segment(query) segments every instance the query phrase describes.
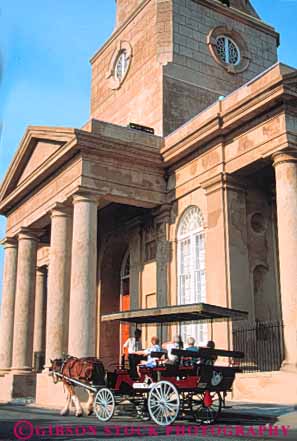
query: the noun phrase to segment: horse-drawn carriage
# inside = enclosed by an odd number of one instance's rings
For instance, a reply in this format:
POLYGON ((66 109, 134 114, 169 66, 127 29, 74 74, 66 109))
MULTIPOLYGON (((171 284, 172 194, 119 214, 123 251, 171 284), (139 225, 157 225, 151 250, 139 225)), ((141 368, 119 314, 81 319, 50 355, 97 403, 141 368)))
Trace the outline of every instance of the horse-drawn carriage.
MULTIPOLYGON (((145 419, 149 418, 159 425, 164 426, 172 424, 179 417, 190 416, 200 423, 214 423, 221 412, 225 392, 231 391, 237 368, 229 365, 206 365, 202 360, 219 357, 241 358, 245 355, 240 352, 217 349, 201 348, 196 352, 179 349, 173 349, 172 353, 176 356, 177 362, 169 365, 164 358, 164 352, 150 354, 156 361, 156 365, 152 367, 143 366, 140 370, 140 375, 138 379, 133 378, 130 368, 124 361, 106 374, 97 376, 97 384, 91 381, 87 384, 71 378, 60 371, 55 370, 55 374, 72 384, 81 386, 94 393, 94 411, 99 420, 103 422, 109 421, 114 414, 116 405, 125 398, 134 404, 139 417, 145 419)), ((195 304, 134 311, 129 311, 101 316, 102 321, 107 322, 119 321, 136 325, 160 325, 161 338, 164 324, 179 324, 189 322, 209 322, 212 328, 212 322, 219 321, 245 319, 247 315, 245 312, 206 304, 195 304)))

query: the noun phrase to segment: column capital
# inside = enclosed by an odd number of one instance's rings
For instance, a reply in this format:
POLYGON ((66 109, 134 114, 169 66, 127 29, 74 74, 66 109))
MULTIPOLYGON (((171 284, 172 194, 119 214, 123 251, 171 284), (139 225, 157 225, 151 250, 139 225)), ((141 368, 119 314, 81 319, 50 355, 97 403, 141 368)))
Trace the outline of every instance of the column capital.
POLYGON ((21 227, 18 232, 18 240, 30 240, 34 241, 39 242, 41 233, 42 233, 42 230, 32 229, 25 227, 21 227))
POLYGON ((18 243, 16 238, 9 237, 5 237, 2 241, 1 239, 0 245, 1 245, 5 248, 3 249, 12 248, 17 248, 17 243, 18 243))
POLYGON ((62 203, 57 202, 51 209, 50 212, 51 218, 56 217, 67 217, 72 215, 72 208, 62 203))
POLYGON ((142 230, 143 224, 143 220, 141 216, 136 216, 138 217, 133 218, 126 223, 126 229, 130 238, 137 234, 140 234, 142 230))
POLYGON ((166 223, 170 223, 170 219, 172 207, 172 204, 170 204, 166 203, 158 207, 153 210, 153 215, 157 223, 163 222, 166 223))
POLYGON ((202 182, 201 181, 201 186, 206 192, 208 194, 224 189, 227 189, 240 192, 246 192, 246 183, 242 180, 227 173, 219 173, 219 174, 208 179, 202 182))
POLYGON ((297 163, 297 150, 295 149, 286 149, 275 153, 272 155, 273 165, 275 167, 283 163, 297 163))
POLYGON ((73 205, 75 205, 77 203, 86 202, 93 203, 99 205, 99 196, 93 193, 89 192, 80 192, 73 195, 72 198, 73 205))
POLYGON ((172 248, 172 243, 166 239, 162 239, 157 241, 157 248, 156 255, 157 263, 163 264, 167 264, 171 260, 172 248))
POLYGON ((42 277, 46 275, 47 273, 47 267, 45 266, 37 266, 36 269, 36 274, 42 276, 42 277))

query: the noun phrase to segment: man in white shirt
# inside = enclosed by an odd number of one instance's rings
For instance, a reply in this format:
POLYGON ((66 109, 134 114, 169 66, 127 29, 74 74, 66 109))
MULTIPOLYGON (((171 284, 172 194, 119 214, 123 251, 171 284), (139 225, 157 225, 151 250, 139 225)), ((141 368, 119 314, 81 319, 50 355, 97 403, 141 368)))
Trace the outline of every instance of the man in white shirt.
POLYGON ((123 346, 124 352, 126 348, 128 351, 128 356, 130 371, 130 376, 133 378, 138 378, 137 371, 136 367, 140 361, 141 357, 136 353, 140 351, 141 351, 141 335, 142 333, 140 329, 136 329, 134 333, 134 337, 131 337, 127 339, 123 346))
POLYGON ((140 329, 136 329, 134 333, 134 337, 131 337, 127 339, 123 346, 124 349, 128 349, 128 354, 134 354, 139 351, 141 350, 141 335, 142 333, 140 329))

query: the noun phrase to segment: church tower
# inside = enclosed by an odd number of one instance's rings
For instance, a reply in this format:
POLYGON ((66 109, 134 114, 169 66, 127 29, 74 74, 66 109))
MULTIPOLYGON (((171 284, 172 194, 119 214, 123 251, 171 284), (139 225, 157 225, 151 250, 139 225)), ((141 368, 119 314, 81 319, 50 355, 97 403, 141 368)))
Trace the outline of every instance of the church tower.
POLYGON ((106 43, 91 59, 92 69, 91 118, 126 126, 131 122, 154 128, 157 135, 167 135, 217 100, 221 96, 227 95, 268 68, 277 61, 277 49, 279 37, 275 30, 260 19, 249 0, 230 0, 229 7, 221 0, 116 0, 117 13, 115 31, 106 43))

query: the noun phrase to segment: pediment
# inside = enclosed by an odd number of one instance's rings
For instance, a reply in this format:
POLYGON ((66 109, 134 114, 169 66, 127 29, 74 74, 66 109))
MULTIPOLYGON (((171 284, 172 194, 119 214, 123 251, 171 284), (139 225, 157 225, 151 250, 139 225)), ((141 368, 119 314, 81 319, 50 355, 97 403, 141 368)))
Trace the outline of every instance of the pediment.
POLYGON ((39 165, 41 165, 54 153, 61 147, 62 143, 50 140, 36 140, 36 144, 28 160, 25 165, 16 185, 17 186, 20 184, 37 169, 39 165))
POLYGON ((29 127, 26 132, 23 138, 1 186, 0 193, 0 202, 16 189, 25 185, 35 173, 46 164, 55 153, 73 137, 73 129, 42 127, 29 127))

